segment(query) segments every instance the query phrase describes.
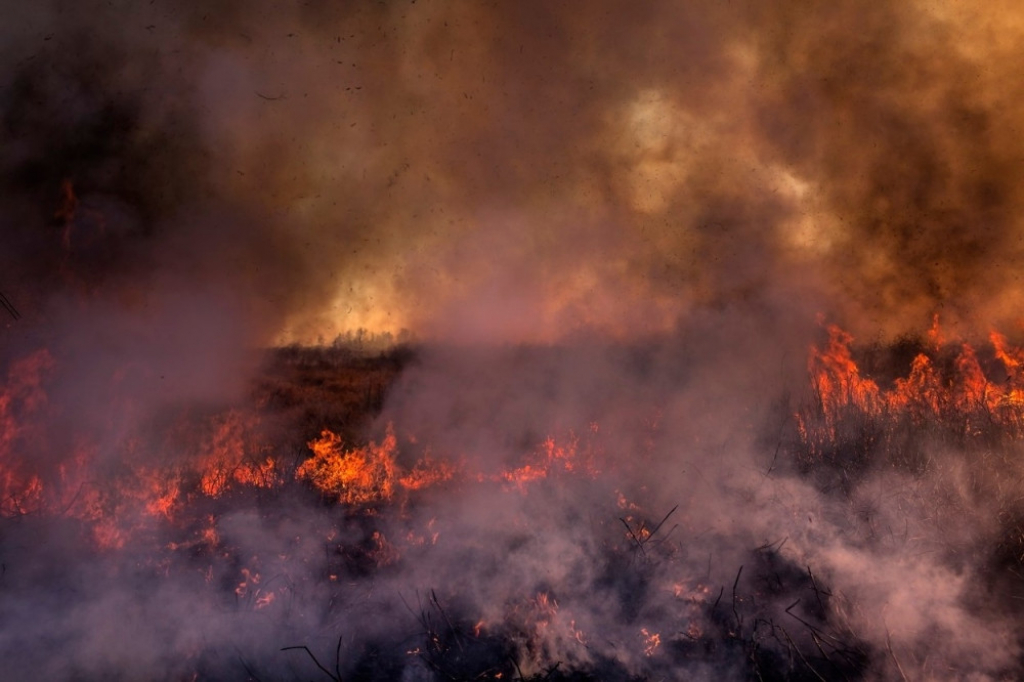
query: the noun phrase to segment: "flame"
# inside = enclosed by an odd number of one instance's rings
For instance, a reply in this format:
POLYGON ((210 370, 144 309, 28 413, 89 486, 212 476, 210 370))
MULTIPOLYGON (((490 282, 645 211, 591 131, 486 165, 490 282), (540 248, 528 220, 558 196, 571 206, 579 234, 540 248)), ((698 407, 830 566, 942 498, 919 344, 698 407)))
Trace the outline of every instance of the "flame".
MULTIPOLYGON (((572 430, 564 443, 550 435, 518 465, 507 468, 495 477, 480 472, 468 473, 464 464, 457 465, 451 461, 432 457, 428 451, 411 469, 404 468, 398 461, 399 449, 393 426, 389 423, 384 440, 379 443, 372 442, 362 447, 346 448, 340 436, 329 430, 322 431, 320 437, 307 444, 314 455, 297 468, 296 478, 307 481, 324 494, 344 504, 356 506, 376 504, 392 500, 399 489, 406 491, 422 490, 457 478, 474 478, 479 481, 498 480, 521 492, 525 492, 529 484, 557 473, 579 473, 595 477, 600 473, 595 464, 597 449, 590 444, 581 446, 579 437, 572 430)), ((589 428, 592 435, 599 432, 595 423, 589 428)))
MULTIPOLYGON (((590 441, 582 447, 579 436, 570 429, 566 442, 562 443, 549 435, 521 466, 511 468, 501 473, 501 478, 521 492, 525 492, 529 483, 543 479, 558 472, 583 474, 593 477, 601 473, 596 466, 597 450, 590 441)), ((592 423, 588 427, 592 437, 600 432, 597 423, 592 423)))
POLYGON ((546 592, 538 592, 532 601, 532 616, 537 630, 542 630, 548 627, 557 616, 559 609, 557 601, 546 592))
MULTIPOLYGON (((272 566, 283 557, 237 556, 227 531, 222 542, 217 518, 238 495, 262 495, 291 486, 314 490, 372 524, 380 506, 393 504, 403 515, 409 499, 450 482, 455 486, 481 485, 496 495, 528 494, 534 482, 615 474, 614 462, 607 459, 600 442, 610 436, 598 423, 585 421, 570 429, 559 426, 497 470, 475 466, 476 458, 439 455, 409 433, 398 437, 391 423, 380 440, 348 445, 337 432, 327 428, 309 442, 306 457, 289 464, 265 436, 274 430, 261 421, 263 405, 215 410, 194 408, 162 416, 161 428, 142 434, 130 429, 110 439, 102 429, 67 435, 68 452, 60 451, 51 472, 31 458, 34 452, 54 452, 54 441, 46 439, 59 405, 48 400, 46 391, 59 367, 48 352, 42 350, 12 364, 0 388, 0 514, 40 513, 73 521, 98 552, 129 552, 157 576, 176 570, 175 557, 186 557, 202 581, 214 587, 222 584, 235 594, 237 608, 252 612, 288 608, 291 587, 272 566), (152 554, 138 551, 152 541, 152 554)), ((439 542, 441 523, 415 523, 403 516, 404 526, 386 533, 369 524, 357 545, 349 545, 337 527, 325 532, 329 557, 322 573, 325 583, 336 585, 346 580, 345 566, 335 562, 356 560, 378 568, 396 565, 407 551, 412 557, 439 542)), ((548 659, 566 645, 587 648, 588 637, 578 625, 571 598, 562 606, 553 592, 531 590, 505 607, 526 637, 535 662, 548 659)), ((502 635, 489 614, 472 625, 471 632, 479 639, 502 635)), ((644 650, 650 656, 660 645, 660 635, 644 632, 644 650)), ((622 506, 639 516, 641 509, 616 491, 622 506)), ((651 530, 638 523, 637 537, 648 538, 651 530)))
POLYGON ((73 182, 69 179, 64 179, 61 184, 61 204, 54 214, 54 218, 60 222, 62 226, 62 244, 65 250, 70 250, 71 246, 71 234, 73 225, 79 202, 74 190, 73 182))
POLYGON ((82 521, 100 549, 121 549, 135 532, 155 522, 174 520, 195 497, 217 498, 233 487, 271 487, 281 482, 280 467, 257 436, 258 417, 243 410, 234 410, 202 419, 183 417, 177 431, 189 433, 186 444, 172 443, 177 457, 169 464, 156 464, 154 456, 143 456, 140 438, 130 434, 109 453, 120 455, 120 466, 112 469, 105 463, 103 476, 97 476, 99 447, 89 432, 63 434, 51 428, 60 416, 48 401, 47 388, 59 368, 50 352, 42 348, 12 363, 0 388, 0 517, 33 514, 61 515, 82 521), (55 438, 68 438, 70 445, 60 440, 61 448, 56 447, 55 438))
MULTIPOLYGON (((73 437, 78 441, 66 459, 56 464, 57 476, 48 478, 34 468, 26 453, 48 448, 45 426, 50 418, 45 386, 57 363, 49 353, 43 349, 12 364, 0 390, 0 511, 7 516, 38 512, 67 515, 87 524, 99 548, 120 549, 139 531, 159 523, 180 523, 189 505, 201 498, 214 500, 240 488, 270 489, 284 486, 289 480, 307 483, 343 505, 364 506, 391 502, 398 494, 424 490, 456 479, 500 482, 524 492, 529 483, 557 473, 597 475, 595 439, 601 431, 597 423, 588 424, 583 439, 570 429, 566 437, 547 436, 519 462, 496 474, 469 471, 466 463, 434 456, 411 435, 407 441, 421 453, 411 466, 402 466, 395 429, 389 423, 384 439, 358 447, 346 447, 339 435, 328 429, 307 444, 312 454, 289 473, 272 454, 271 448, 260 436, 260 421, 257 413, 237 408, 203 417, 185 414, 165 436, 166 444, 176 455, 165 465, 143 450, 153 445, 130 434, 119 447, 119 467, 97 478, 98 448, 86 435, 73 437)), ((439 534, 429 527, 425 534, 409 533, 410 542, 435 543, 439 534)), ((208 539, 174 543, 176 547, 217 544, 212 522, 208 539)))
MULTIPOLYGON (((474 469, 470 461, 437 456, 410 433, 400 442, 408 444, 404 453, 391 423, 382 440, 359 446, 346 445, 336 432, 325 428, 319 437, 308 442, 309 456, 296 464, 284 464, 266 437, 259 411, 263 406, 227 409, 211 413, 187 411, 167 421, 165 429, 143 435, 129 431, 112 443, 101 431, 61 434, 69 442, 64 453, 51 441, 57 408, 50 405, 46 390, 61 368, 48 351, 40 350, 12 363, 0 388, 0 515, 11 516, 36 513, 78 520, 98 549, 116 551, 135 541, 154 537, 161 528, 174 528, 179 535, 163 546, 169 550, 207 551, 220 545, 214 516, 209 514, 211 502, 244 490, 274 490, 290 485, 308 485, 339 504, 369 510, 448 483, 500 484, 502 490, 526 493, 531 483, 556 476, 599 476, 608 465, 598 441, 605 435, 596 421, 583 424, 581 430, 561 430, 540 440, 536 446, 498 472, 474 469)), ((408 529, 397 538, 408 546, 436 544, 440 536, 432 520, 424 529, 408 529)), ((369 553, 385 564, 397 556, 398 546, 378 534, 369 553)))
POLYGON ((198 466, 202 474, 200 489, 208 497, 218 497, 224 493, 232 482, 245 486, 264 488, 272 487, 280 481, 274 458, 260 453, 267 448, 252 444, 250 435, 256 428, 256 420, 253 415, 248 415, 238 410, 234 410, 216 418, 214 432, 204 445, 198 466))
POLYGON ((945 335, 943 334, 938 313, 933 314, 932 324, 926 334, 930 348, 934 351, 939 351, 945 344, 945 335))
POLYGON ((275 592, 263 589, 260 585, 261 581, 261 574, 244 567, 241 569, 242 579, 235 588, 236 597, 251 608, 257 610, 265 608, 274 602, 276 597, 275 592))
POLYGON ((7 516, 21 515, 41 510, 46 505, 43 482, 39 471, 34 468, 28 457, 18 456, 20 450, 30 448, 33 443, 45 440, 45 430, 38 421, 48 406, 44 383, 56 364, 50 353, 43 349, 13 363, 8 372, 7 380, 0 388, 0 515, 7 516))
POLYGON ((872 413, 879 408, 879 389, 875 382, 861 377, 859 370, 851 355, 850 347, 853 337, 833 324, 828 328, 829 340, 824 350, 812 347, 809 362, 809 369, 813 378, 814 387, 821 401, 824 410, 827 415, 835 415, 847 407, 852 407, 872 413))
POLYGON ((307 480, 322 492, 348 505, 363 505, 388 501, 393 497, 398 476, 398 469, 395 459, 398 443, 390 424, 384 439, 380 444, 372 443, 360 448, 345 449, 341 437, 329 430, 322 431, 320 438, 309 442, 308 447, 313 451, 313 455, 296 470, 296 477, 307 480))
POLYGON ((459 471, 454 464, 445 460, 437 460, 431 457, 429 453, 417 462, 413 469, 400 476, 398 480, 399 485, 408 490, 422 490, 453 479, 459 471))
POLYGON ((573 638, 580 644, 586 646, 587 643, 585 634, 582 630, 577 628, 575 619, 570 620, 569 629, 573 634, 573 638))
POLYGON ((61 225, 61 244, 65 252, 69 253, 72 248, 72 237, 76 227, 85 234, 80 235, 79 240, 84 241, 86 245, 95 241, 106 233, 107 228, 105 216, 99 211, 82 206, 81 202, 75 191, 74 182, 66 178, 61 182, 60 196, 60 205, 54 213, 54 219, 61 225))
POLYGON ((641 633, 644 643, 644 655, 648 657, 652 657, 661 644, 661 637, 659 633, 651 632, 646 628, 642 628, 641 633))
POLYGON ((852 336, 835 326, 828 327, 828 340, 822 349, 812 345, 808 363, 815 400, 812 405, 796 414, 798 432, 806 450, 816 457, 833 448, 851 434, 858 434, 866 448, 896 440, 900 429, 934 427, 962 440, 997 433, 1014 440, 1024 437, 1024 350, 1011 345, 1003 335, 994 331, 989 336, 993 361, 1000 363, 1004 379, 993 365, 987 375, 975 349, 969 344, 947 345, 936 321, 927 335, 927 348, 913 358, 907 375, 894 379, 890 388, 883 389, 873 380, 863 376, 851 352, 852 336))
POLYGON ((259 583, 259 573, 254 574, 247 568, 242 568, 241 571, 243 578, 239 583, 235 590, 235 594, 240 597, 244 597, 248 592, 250 583, 257 584, 259 583))

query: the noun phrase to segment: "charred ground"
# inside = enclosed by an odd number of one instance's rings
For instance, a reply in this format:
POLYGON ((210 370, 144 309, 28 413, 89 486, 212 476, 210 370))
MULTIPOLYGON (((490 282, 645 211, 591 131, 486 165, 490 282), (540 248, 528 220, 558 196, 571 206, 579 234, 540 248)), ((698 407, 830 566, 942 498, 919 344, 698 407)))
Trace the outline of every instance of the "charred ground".
MULTIPOLYGON (((714 525, 689 501, 695 491, 677 488, 671 508, 657 490, 635 482, 629 465, 600 457, 604 436, 596 430, 531 445, 522 465, 494 477, 468 471, 403 488, 401 472, 421 467, 427 445, 377 424, 389 394, 420 361, 424 351, 409 347, 379 354, 341 348, 288 347, 269 352, 245 404, 188 410, 160 429, 148 426, 151 439, 204 453, 203 441, 236 441, 235 459, 179 460, 150 474, 108 471, 112 481, 141 484, 150 476, 169 478, 176 490, 165 508, 118 506, 116 494, 99 495, 98 507, 121 534, 111 540, 102 534, 103 518, 69 513, 86 493, 75 491, 64 510, 23 506, 3 519, 5 629, 42 607, 49 618, 5 641, 18 677, 54 670, 67 679, 127 679, 158 664, 167 672, 157 679, 270 680, 322 676, 343 680, 654 680, 681 674, 755 680, 898 679, 903 666, 927 666, 927 653, 865 635, 856 593, 831 566, 787 549, 789 534, 761 537, 714 525), (297 475, 325 428, 339 437, 329 461, 373 463, 372 455, 393 459, 371 479, 379 495, 347 504, 338 487, 318 489, 297 475), (158 621, 126 650, 112 641, 86 643, 83 632, 65 629, 86 609, 127 608, 158 621), (179 592, 186 601, 201 598, 208 622, 196 627, 166 599, 179 592), (511 500, 503 525, 467 522, 466 515, 489 515, 496 500, 511 500), (537 562, 580 572, 578 582, 531 567, 537 562)), ((916 429, 908 438, 927 452, 946 426, 864 412, 851 428, 843 411, 831 449, 799 437, 765 455, 764 485, 796 472, 854 518, 842 522, 862 552, 889 554, 898 531, 876 527, 885 511, 864 500, 876 474, 894 471, 941 494, 951 455, 937 453, 909 466, 905 440, 886 435, 889 429, 916 429)), ((996 500, 1000 525, 996 532, 943 546, 941 565, 959 566, 978 582, 957 598, 963 607, 1018 619, 1012 600, 1023 570, 1019 507, 1004 493, 996 500)), ((967 500, 999 493, 990 479, 994 456, 1004 465, 1018 449, 1004 429, 998 450, 987 439, 956 451, 977 482, 967 500)), ((568 362, 565 348, 521 348, 510 350, 514 366, 547 368, 568 362)), ((815 392, 792 420, 806 425, 832 405, 815 392)), ((616 361, 643 371, 650 349, 613 350, 616 361)), ((862 350, 881 366, 898 366, 907 348, 862 350)), ((941 516, 966 500, 952 497, 930 502, 941 516)), ((1013 675, 1014 666, 1007 661, 996 674, 1013 675)), ((756 429, 778 434, 774 423, 756 429)))

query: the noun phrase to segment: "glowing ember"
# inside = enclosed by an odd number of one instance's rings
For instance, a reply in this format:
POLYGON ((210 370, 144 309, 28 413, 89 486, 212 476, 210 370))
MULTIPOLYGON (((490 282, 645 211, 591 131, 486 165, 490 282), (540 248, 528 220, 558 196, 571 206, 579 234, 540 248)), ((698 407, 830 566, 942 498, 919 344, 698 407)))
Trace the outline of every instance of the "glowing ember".
POLYGON ((654 655, 661 644, 661 637, 659 633, 651 632, 646 628, 641 628, 641 635, 644 642, 644 655, 649 657, 654 655))
POLYGON ((46 438, 42 421, 47 404, 47 398, 43 385, 45 378, 54 369, 55 361, 47 350, 40 350, 12 364, 8 372, 7 380, 0 387, 0 514, 8 516, 24 514, 40 510, 46 503, 41 475, 34 470, 28 457, 20 456, 20 450, 37 447, 40 440, 46 438))

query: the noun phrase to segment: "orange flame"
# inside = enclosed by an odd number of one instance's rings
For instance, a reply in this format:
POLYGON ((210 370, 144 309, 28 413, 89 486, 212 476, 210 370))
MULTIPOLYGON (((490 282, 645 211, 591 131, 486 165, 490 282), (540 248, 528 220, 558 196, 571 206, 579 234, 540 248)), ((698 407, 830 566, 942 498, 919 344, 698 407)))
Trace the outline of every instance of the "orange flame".
POLYGON ((54 218, 60 221, 63 227, 62 236, 62 246, 68 251, 71 247, 71 232, 78 206, 79 201, 75 193, 73 182, 69 179, 64 179, 61 184, 61 205, 54 214, 54 218))
POLYGON ((29 442, 44 438, 44 430, 34 422, 46 408, 47 398, 43 385, 45 379, 55 367, 55 360, 44 348, 12 364, 8 372, 7 380, 0 388, 0 515, 19 515, 41 510, 45 505, 43 482, 38 471, 34 470, 28 458, 15 456, 19 449, 27 446, 29 442))
MULTIPOLYGON (((589 442, 581 447, 579 435, 569 430, 568 438, 564 445, 549 435, 523 464, 504 471, 501 475, 502 479, 524 493, 529 483, 546 478, 555 472, 578 473, 594 476, 600 473, 595 464, 596 452, 589 442)), ((592 436, 598 434, 599 430, 597 423, 591 423, 589 429, 592 436)))
POLYGON ((1019 439, 1024 437, 1024 351, 1011 346, 1003 335, 993 331, 990 335, 993 357, 1002 364, 1006 377, 1003 382, 987 378, 975 349, 965 342, 955 351, 941 344, 943 338, 936 321, 928 334, 928 349, 914 357, 907 375, 896 379, 890 388, 883 390, 873 380, 863 377, 850 349, 852 337, 837 327, 828 327, 829 339, 824 348, 812 347, 809 356, 809 367, 816 408, 797 413, 797 425, 802 442, 812 454, 821 452, 840 440, 840 427, 859 433, 875 433, 876 440, 893 437, 901 423, 939 426, 961 438, 978 436, 995 428, 1004 436, 1019 439))
POLYGON ((390 500, 393 496, 398 475, 395 459, 398 444, 392 428, 389 424, 385 438, 380 444, 371 443, 362 448, 344 449, 342 438, 328 430, 323 430, 320 438, 307 443, 314 454, 297 469, 295 477, 308 480, 320 491, 350 505, 364 505, 390 500))
MULTIPOLYGON (((11 364, 5 381, 0 382, 0 516, 39 513, 77 519, 99 548, 116 550, 137 539, 148 538, 163 524, 187 532, 166 546, 171 549, 213 547, 219 543, 213 520, 204 525, 201 520, 211 507, 204 503, 243 489, 275 489, 294 481, 305 483, 343 505, 366 507, 405 500, 402 496, 453 481, 502 484, 503 489, 524 492, 532 482, 555 476, 596 476, 602 451, 596 443, 604 435, 596 421, 586 425, 578 433, 572 430, 547 437, 518 460, 496 473, 470 469, 466 461, 433 456, 428 448, 407 437, 411 452, 402 453, 393 427, 388 425, 384 439, 358 447, 346 446, 339 435, 327 429, 309 443, 310 457, 295 465, 282 464, 263 434, 258 411, 239 407, 212 414, 184 412, 163 431, 143 435, 129 431, 120 441, 109 442, 89 432, 67 435, 72 444, 58 451, 48 439, 54 415, 45 390, 58 366, 48 351, 42 350, 11 364), (46 457, 33 458, 34 452, 56 452, 51 467, 41 468, 46 457), (171 456, 162 460, 158 455, 164 448, 171 456), (200 512, 190 516, 190 507, 200 512)), ((436 543, 439 533, 431 525, 408 535, 409 544, 436 543)), ((376 553, 385 558, 396 550, 382 535, 376 553)))
POLYGON ((249 435, 255 428, 255 417, 234 410, 216 419, 214 433, 204 445, 197 468, 202 474, 200 485, 201 492, 210 497, 218 497, 224 493, 232 481, 243 486, 262 488, 272 487, 279 482, 277 467, 273 458, 268 456, 259 456, 260 447, 252 443, 249 435))
POLYGON ((661 642, 661 637, 659 633, 651 632, 646 628, 641 628, 641 634, 644 641, 644 652, 645 656, 649 657, 653 656, 656 651, 660 646, 661 642))
POLYGON ((851 355, 850 347, 853 337, 833 324, 828 328, 829 340, 824 351, 812 346, 809 363, 809 367, 815 387, 827 415, 835 415, 845 407, 851 406, 864 411, 873 412, 879 407, 879 389, 875 382, 861 377, 859 370, 851 355))

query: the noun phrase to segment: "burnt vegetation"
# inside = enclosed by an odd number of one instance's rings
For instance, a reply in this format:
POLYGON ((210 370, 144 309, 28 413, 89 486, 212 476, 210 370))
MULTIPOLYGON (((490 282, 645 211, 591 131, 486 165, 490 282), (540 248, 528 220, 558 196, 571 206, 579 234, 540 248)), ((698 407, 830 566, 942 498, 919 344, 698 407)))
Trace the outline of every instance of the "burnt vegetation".
POLYGON ((829 338, 812 351, 809 364, 810 392, 797 407, 785 400, 794 417, 778 442, 788 466, 830 496, 859 504, 865 531, 862 541, 872 545, 908 545, 907 527, 898 536, 891 527, 880 533, 874 526, 877 510, 863 504, 861 492, 879 480, 894 476, 925 491, 924 509, 936 527, 948 523, 948 535, 932 546, 944 561, 971 576, 974 583, 963 600, 978 612, 1010 614, 1015 623, 1022 614, 1018 593, 1024 581, 1024 510, 1018 493, 1024 477, 1021 466, 1024 451, 1024 400, 1021 350, 994 331, 985 345, 943 341, 935 329, 926 337, 904 337, 891 344, 852 345, 852 339, 836 328, 829 329, 829 338), (970 538, 957 537, 954 518, 973 525, 970 538))
POLYGON ((380 412, 388 388, 406 365, 414 360, 415 355, 411 346, 401 346, 381 352, 364 352, 358 348, 338 344, 318 347, 290 346, 270 351, 263 370, 253 386, 254 401, 269 413, 283 415, 296 427, 300 438, 311 440, 323 429, 328 427, 349 441, 355 441, 364 430, 368 420, 380 412))
POLYGON ((9 4, 0 51, 0 623, 0 677, 12 680, 260 680, 543 681, 1024 679, 1024 351, 997 334, 972 347, 932 333, 866 346, 836 327, 822 333, 798 386, 774 353, 803 340, 819 310, 890 339, 940 309, 961 329, 1013 324, 1021 305, 1022 240, 1021 20, 1010 3, 666 3, 416 2, 38 2, 9 4), (363 326, 410 327, 437 345, 416 346, 410 333, 347 332, 332 345, 262 348, 363 326), (778 389, 793 392, 764 420, 778 389))
MULTIPOLYGON (((86 485, 62 499, 63 509, 54 510, 42 497, 35 506, 14 503, 3 524, 3 563, 15 570, 0 580, 6 594, 71 590, 77 596, 127 585, 143 594, 173 575, 176 584, 214 597, 225 617, 245 619, 309 609, 308 594, 319 594, 308 624, 274 651, 240 638, 234 651, 202 648, 168 665, 168 679, 259 680, 326 678, 337 680, 508 680, 564 682, 656 680, 683 670, 725 670, 734 679, 765 680, 858 679, 887 655, 862 641, 845 622, 824 579, 782 553, 785 537, 748 548, 724 583, 711 578, 722 570, 713 548, 727 539, 696 532, 677 507, 650 514, 637 505, 619 511, 609 500, 564 523, 588 525, 601 542, 590 558, 600 564, 593 581, 574 586, 539 583, 500 606, 501 618, 487 622, 480 603, 452 588, 398 587, 398 599, 364 598, 436 552, 455 551, 486 582, 491 549, 477 543, 496 543, 515 556, 539 552, 552 528, 494 529, 492 536, 436 547, 420 517, 431 495, 461 495, 469 486, 485 486, 500 495, 509 483, 454 480, 425 493, 412 488, 397 497, 343 505, 296 479, 296 470, 309 454, 304 440, 325 426, 348 435, 355 448, 395 379, 417 356, 411 348, 369 354, 349 348, 288 348, 272 350, 244 408, 195 410, 148 429, 154 441, 172 450, 202 451, 211 442, 236 454, 189 468, 182 464, 145 471, 110 472, 106 486, 141 487, 156 481, 165 486, 140 520, 128 521, 133 511, 112 488, 86 485), (112 552, 138 553, 140 560, 111 573, 67 581, 58 556, 37 557, 49 570, 32 572, 20 565, 19 547, 39 532, 55 533, 58 524, 73 542, 47 545, 74 553, 88 566, 112 552), (584 630, 561 615, 560 607, 594 597, 614 608, 614 620, 633 636, 584 630), (231 537, 231 519, 238 515, 259 526, 273 542, 256 555, 231 537), (283 558, 306 551, 311 538, 321 538, 317 570, 297 574, 283 558), (577 656, 563 660, 552 642, 555 631, 570 639, 577 656), (685 567, 706 550, 707 575, 691 575, 685 567), (337 624, 363 618, 376 625, 354 631, 337 624), (663 592, 667 576, 678 579, 675 595, 663 592), (88 513, 73 513, 90 496, 96 498, 88 513), (674 623, 674 629, 654 631, 651 622, 674 623), (116 520, 112 529, 104 526, 104 513, 116 520)), ((551 471, 531 495, 593 494, 575 472, 567 469, 551 471)), ((102 668, 110 679, 129 679, 117 659, 102 668)), ((87 679, 91 673, 71 671, 69 679, 87 679)))
MULTIPOLYGON (((603 547, 603 568, 592 588, 618 604, 617 621, 639 628, 652 613, 678 610, 678 628, 634 645, 646 650, 645 673, 637 676, 616 660, 595 652, 587 661, 560 661, 539 672, 524 674, 518 659, 541 645, 531 639, 537 622, 525 624, 513 617, 481 629, 475 607, 455 594, 419 596, 416 607, 406 605, 419 627, 401 641, 373 640, 362 643, 339 679, 385 679, 406 668, 413 654, 427 679, 624 680, 658 679, 681 670, 727 670, 734 680, 872 680, 883 669, 895 679, 906 679, 900 656, 923 656, 921 652, 898 653, 889 642, 883 647, 861 638, 847 616, 852 605, 810 566, 798 565, 784 550, 785 537, 749 549, 731 582, 710 583, 712 556, 705 580, 696 579, 684 605, 659 603, 651 589, 660 576, 689 554, 693 530, 670 522, 674 508, 667 516, 608 518, 599 523, 608 537, 619 536, 603 547)), ((1000 521, 995 533, 978 540, 975 547, 948 548, 952 561, 967 560, 955 554, 978 551, 986 556, 977 572, 980 587, 968 596, 980 609, 1017 610, 1012 597, 1024 574, 1024 511, 1000 482, 1014 470, 1024 434, 1024 406, 1018 394, 1017 352, 998 339, 977 351, 961 343, 937 343, 925 338, 902 338, 894 344, 849 347, 839 366, 820 359, 829 350, 824 344, 811 364, 811 394, 792 414, 791 431, 783 434, 782 465, 838 497, 851 497, 862 481, 890 469, 921 480, 941 474, 950 457, 960 458, 973 473, 969 496, 994 499, 1000 521)), ((377 409, 370 396, 382 391, 415 354, 405 348, 395 356, 357 357, 347 351, 293 348, 281 352, 274 366, 278 380, 300 395, 318 396, 327 384, 349 397, 349 412, 338 414, 339 423, 377 409), (322 372, 333 378, 315 379, 322 372)), ((383 559, 376 522, 356 514, 363 533, 362 550, 337 549, 335 564, 341 572, 366 578, 408 559, 383 559)), ((555 604, 559 595, 541 592, 555 604)))
MULTIPOLYGON (((244 404, 190 407, 144 425, 148 440, 133 447, 162 453, 169 463, 136 468, 108 461, 100 479, 71 484, 50 476, 40 484, 59 488, 53 496, 7 485, 0 528, 0 598, 35 592, 72 604, 92 591, 131 588, 143 594, 165 581, 210 597, 224 617, 251 624, 277 617, 289 625, 269 635, 280 647, 266 649, 267 637, 240 636, 231 651, 203 646, 168 665, 167 680, 392 679, 565 681, 662 679, 686 671, 708 671, 742 680, 876 680, 879 670, 899 680, 907 663, 919 670, 927 654, 869 640, 852 614, 856 609, 828 569, 799 562, 786 537, 764 538, 723 555, 737 541, 722 530, 703 527, 684 507, 648 508, 642 487, 634 501, 623 501, 614 473, 587 469, 599 458, 597 432, 533 444, 543 456, 495 477, 458 471, 422 481, 430 461, 426 445, 389 426, 379 444, 368 438, 395 383, 420 361, 420 349, 407 345, 378 353, 338 344, 331 347, 288 347, 270 350, 244 404), (582 550, 581 580, 526 583, 494 605, 474 597, 507 560, 534 559, 566 528, 583 528, 597 541, 582 550), (517 527, 459 531, 463 509, 434 503, 474 495, 563 501, 552 509, 573 511, 563 518, 521 512, 517 527), (340 475, 324 490, 300 473, 320 446, 327 466, 364 468, 369 453, 381 458, 370 480, 340 475), (461 587, 432 582, 430 569, 410 584, 402 578, 446 554, 470 571, 461 587), (617 631, 596 631, 568 616, 583 602, 601 604, 617 631), (33 552, 32 565, 22 564, 22 549, 43 533, 64 539, 33 552), (112 551, 140 557, 106 574, 93 572, 112 551), (72 552, 88 570, 70 581, 66 576, 64 552, 72 552), (239 530, 252 525, 263 535, 255 542, 239 530), (296 571, 293 557, 303 557, 304 571, 296 571)), ((939 517, 985 503, 999 522, 967 543, 951 541, 935 551, 978 581, 964 597, 970 607, 1016 620, 1021 615, 1016 594, 1024 577, 1024 509, 1015 493, 1024 422, 1024 405, 1017 396, 1016 349, 1000 339, 978 351, 960 344, 905 340, 891 346, 856 347, 837 329, 810 354, 810 391, 796 409, 786 403, 787 424, 777 442, 762 441, 772 460, 763 480, 793 474, 858 512, 853 527, 871 528, 853 544, 876 549, 907 540, 908 530, 872 528, 873 509, 859 507, 858 494, 876 476, 897 473, 930 487, 929 509, 939 517), (966 466, 966 501, 951 494, 948 476, 966 466)), ((31 394, 19 395, 12 371, 4 409, 29 424, 33 418, 31 394)), ((102 670, 111 679, 129 679, 117 658, 102 670)), ((557 541, 554 563, 581 561, 557 541)), ((89 679, 96 666, 69 674, 68 679, 89 679)))
MULTIPOLYGON (((265 638, 239 637, 232 651, 201 647, 169 665, 168 679, 237 680, 483 680, 640 682, 701 670, 744 680, 875 680, 880 670, 899 680, 904 663, 920 664, 927 654, 868 641, 850 615, 855 609, 828 571, 798 562, 785 537, 766 538, 723 556, 736 541, 720 530, 703 529, 681 506, 647 510, 644 498, 615 504, 615 478, 581 468, 598 442, 576 434, 563 446, 550 440, 540 447, 548 467, 539 475, 540 459, 491 480, 463 472, 433 479, 428 487, 403 482, 427 447, 389 430, 379 445, 366 441, 390 389, 420 356, 411 345, 378 353, 337 345, 330 347, 287 347, 269 351, 245 405, 195 407, 146 427, 152 449, 198 453, 195 460, 141 469, 107 470, 103 486, 89 481, 58 496, 4 500, 1 592, 83 594, 131 585, 142 594, 172 577, 175 585, 210 595, 223 617, 262 624, 272 614, 288 623, 289 638, 268 651, 265 638), (473 596, 497 571, 494 546, 510 560, 542 553, 558 529, 582 527, 598 541, 585 550, 587 578, 579 583, 537 581, 491 605, 473 596), (516 528, 491 528, 486 536, 458 537, 461 509, 432 505, 440 498, 455 499, 482 491, 485 497, 517 495, 569 500, 573 515, 557 520, 528 514, 516 528), (342 469, 372 451, 387 459, 393 493, 344 498, 298 475, 319 442, 342 469), (107 576, 89 574, 68 582, 61 557, 35 553, 45 571, 20 565, 19 548, 40 532, 69 538, 47 546, 75 553, 85 565, 99 565, 111 551, 140 556, 107 576), (446 552, 474 573, 459 587, 402 579, 446 552), (566 615, 583 602, 603 604, 618 631, 594 631, 566 615), (238 529, 254 523, 262 534, 258 552, 238 529), (134 507, 123 490, 155 485, 134 507), (301 556, 306 570, 297 573, 291 558, 301 556)), ((1024 575, 1024 510, 1000 481, 1020 448, 1021 407, 1014 400, 1015 375, 1005 366, 1015 357, 1009 345, 970 355, 963 346, 912 341, 857 349, 835 331, 831 341, 812 352, 810 397, 790 415, 791 432, 783 433, 765 480, 788 471, 824 489, 830 497, 852 499, 872 475, 894 470, 920 481, 936 477, 955 455, 972 471, 971 497, 992 497, 999 527, 972 545, 944 547, 948 561, 972 566, 982 554, 977 587, 966 597, 980 609, 1012 615, 1019 610, 1013 598, 1024 575), (986 377, 978 391, 965 384, 965 377, 986 377), (976 357, 980 376, 965 364, 964 357, 976 357), (901 398, 912 386, 916 400, 901 398)), ((110 679, 129 679, 117 659, 103 669, 110 679)), ((885 545, 886 536, 865 536, 864 545, 885 545)), ((579 561, 564 547, 554 561, 579 561)), ((68 678, 88 679, 94 667, 68 678)), ((357 486, 355 478, 334 485, 357 486)))

